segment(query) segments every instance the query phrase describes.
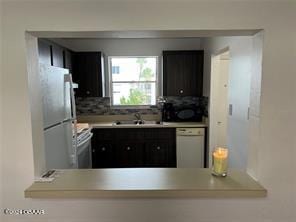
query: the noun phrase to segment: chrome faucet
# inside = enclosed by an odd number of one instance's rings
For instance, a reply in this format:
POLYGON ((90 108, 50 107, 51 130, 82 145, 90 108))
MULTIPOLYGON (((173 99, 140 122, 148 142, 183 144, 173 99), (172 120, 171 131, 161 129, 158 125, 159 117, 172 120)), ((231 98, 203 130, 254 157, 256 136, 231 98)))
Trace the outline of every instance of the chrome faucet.
POLYGON ((142 121, 142 118, 140 113, 135 113, 134 115, 137 121, 142 121))

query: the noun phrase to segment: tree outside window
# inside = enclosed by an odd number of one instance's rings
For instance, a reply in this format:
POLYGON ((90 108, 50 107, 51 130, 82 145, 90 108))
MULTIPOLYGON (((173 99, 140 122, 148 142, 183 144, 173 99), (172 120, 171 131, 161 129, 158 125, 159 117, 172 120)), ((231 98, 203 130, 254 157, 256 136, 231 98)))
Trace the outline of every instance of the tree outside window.
POLYGON ((156 90, 157 82, 156 84, 157 57, 110 57, 111 67, 119 66, 120 74, 113 74, 113 69, 111 78, 112 80, 112 101, 113 105, 135 106, 144 105, 156 105, 156 90))

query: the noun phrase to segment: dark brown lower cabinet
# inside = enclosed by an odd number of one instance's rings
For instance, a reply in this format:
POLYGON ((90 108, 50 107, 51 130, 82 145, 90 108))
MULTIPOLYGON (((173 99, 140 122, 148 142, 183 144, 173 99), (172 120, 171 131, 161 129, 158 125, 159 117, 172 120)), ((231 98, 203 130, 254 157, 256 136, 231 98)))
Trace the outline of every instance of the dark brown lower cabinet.
POLYGON ((116 158, 118 163, 117 167, 121 168, 128 167, 142 167, 144 164, 144 144, 140 142, 135 142, 129 141, 131 142, 126 141, 128 142, 117 143, 115 155, 117 156, 116 158))
POLYGON ((173 144, 169 141, 156 141, 154 142, 147 142, 145 148, 146 156, 145 154, 146 159, 145 164, 146 167, 175 167, 175 153, 174 144, 173 144))
POLYGON ((92 164, 93 168, 111 168, 115 167, 116 163, 116 162, 113 156, 114 152, 114 145, 109 143, 100 142, 94 146, 92 150, 92 164))
POLYGON ((160 128, 146 129, 144 128, 138 129, 94 129, 93 131, 94 135, 92 141, 92 154, 93 168, 116 168, 139 167, 176 167, 176 138, 175 129, 168 128, 164 129, 160 128))

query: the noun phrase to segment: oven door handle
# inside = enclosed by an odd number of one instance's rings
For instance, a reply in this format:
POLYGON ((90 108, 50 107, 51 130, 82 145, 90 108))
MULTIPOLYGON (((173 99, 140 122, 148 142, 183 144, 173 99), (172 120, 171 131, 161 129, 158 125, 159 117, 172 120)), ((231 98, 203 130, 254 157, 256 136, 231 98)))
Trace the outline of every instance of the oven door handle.
POLYGON ((78 144, 78 147, 82 146, 86 143, 92 138, 93 134, 94 133, 90 133, 88 137, 84 139, 81 143, 78 144))

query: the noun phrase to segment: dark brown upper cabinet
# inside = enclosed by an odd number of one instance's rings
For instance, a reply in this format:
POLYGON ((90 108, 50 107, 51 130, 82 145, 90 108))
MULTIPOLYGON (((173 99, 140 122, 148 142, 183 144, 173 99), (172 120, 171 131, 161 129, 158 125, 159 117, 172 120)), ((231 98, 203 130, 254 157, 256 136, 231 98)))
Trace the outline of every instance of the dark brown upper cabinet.
POLYGON ((52 47, 50 43, 50 42, 47 41, 42 39, 38 39, 38 44, 39 58, 39 62, 43 64, 52 65, 52 47))
POLYGON ((52 44, 52 65, 56 67, 59 67, 64 68, 64 50, 61 46, 54 44, 52 44))
POLYGON ((103 97, 103 89, 102 85, 103 83, 102 79, 103 73, 103 64, 104 66, 103 58, 103 54, 100 52, 75 52, 73 55, 73 79, 75 83, 78 83, 78 88, 76 92, 76 96, 81 97, 103 97))
POLYGON ((73 52, 67 49, 66 48, 63 52, 63 61, 64 59, 63 64, 64 68, 69 69, 70 73, 74 72, 73 71, 73 61, 72 63, 73 57, 73 52))
POLYGON ((39 62, 45 64, 52 66, 69 69, 70 72, 72 72, 72 56, 73 52, 70 50, 46 39, 38 39, 38 40, 39 62))
POLYGON ((203 72, 204 54, 204 50, 192 50, 188 51, 163 51, 163 96, 202 96, 203 90, 203 72))
POLYGON ((57 67, 64 68, 68 69, 73 76, 73 81, 78 84, 78 89, 74 91, 76 92, 76 96, 83 97, 103 97, 103 74, 104 60, 102 52, 74 52, 47 39, 38 39, 39 62, 45 64, 57 67))

